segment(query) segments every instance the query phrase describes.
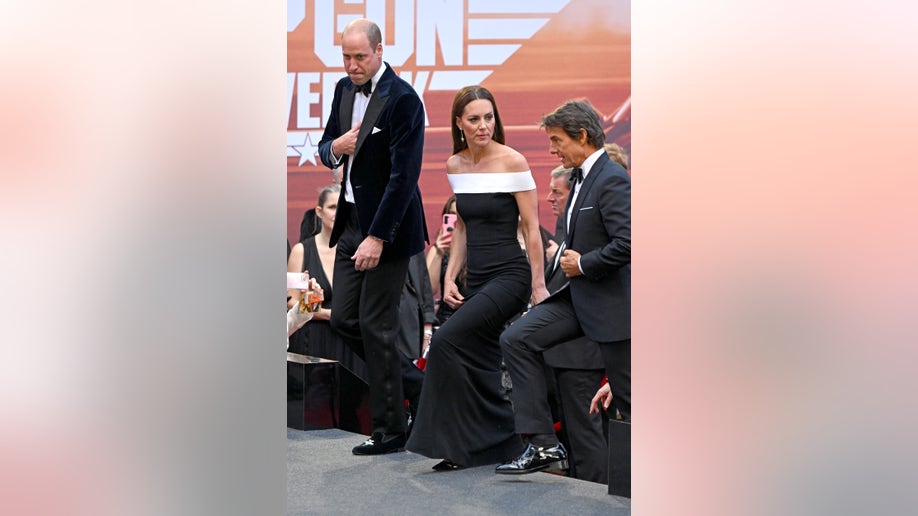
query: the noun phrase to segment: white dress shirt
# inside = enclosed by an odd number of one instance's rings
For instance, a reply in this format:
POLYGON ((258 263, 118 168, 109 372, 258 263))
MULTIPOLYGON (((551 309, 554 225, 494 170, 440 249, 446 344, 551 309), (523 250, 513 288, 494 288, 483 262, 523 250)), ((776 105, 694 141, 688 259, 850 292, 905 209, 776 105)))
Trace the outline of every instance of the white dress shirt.
MULTIPOLYGON (((582 185, 588 175, 590 170, 605 150, 604 148, 601 148, 588 156, 580 166, 583 175, 583 179, 575 184, 571 193, 570 205, 567 212, 567 218, 566 222, 567 234, 565 235, 570 235, 570 222, 575 204, 582 185)), ((578 268, 582 275, 583 271, 580 261, 578 257, 578 268)), ((559 247, 559 253, 562 251, 559 247)))
MULTIPOLYGON (((358 123, 362 124, 365 113, 371 98, 375 92, 379 81, 387 66, 384 62, 372 79, 370 96, 366 96, 361 93, 356 93, 354 100, 351 123, 352 129, 358 123)), ((353 189, 351 185, 351 181, 350 172, 353 160, 353 156, 348 160, 347 167, 347 179, 344 191, 344 197, 347 202, 354 203, 353 189)))

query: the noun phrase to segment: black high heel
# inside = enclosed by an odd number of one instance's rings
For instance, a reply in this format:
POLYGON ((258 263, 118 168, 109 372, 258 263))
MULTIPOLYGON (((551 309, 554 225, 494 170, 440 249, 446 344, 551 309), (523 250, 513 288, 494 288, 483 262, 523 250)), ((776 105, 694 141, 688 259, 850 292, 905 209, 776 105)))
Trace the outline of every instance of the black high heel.
POLYGON ((448 459, 445 459, 440 462, 431 468, 435 471, 452 471, 462 469, 465 467, 453 462, 448 459))

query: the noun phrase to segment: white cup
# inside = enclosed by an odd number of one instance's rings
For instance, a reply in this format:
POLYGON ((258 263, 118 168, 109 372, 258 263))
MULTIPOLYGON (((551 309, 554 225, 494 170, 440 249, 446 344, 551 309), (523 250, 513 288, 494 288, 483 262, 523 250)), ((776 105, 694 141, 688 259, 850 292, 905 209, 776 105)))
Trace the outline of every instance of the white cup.
POLYGON ((300 290, 306 290, 309 286, 309 271, 300 273, 292 272, 287 272, 287 289, 300 290))

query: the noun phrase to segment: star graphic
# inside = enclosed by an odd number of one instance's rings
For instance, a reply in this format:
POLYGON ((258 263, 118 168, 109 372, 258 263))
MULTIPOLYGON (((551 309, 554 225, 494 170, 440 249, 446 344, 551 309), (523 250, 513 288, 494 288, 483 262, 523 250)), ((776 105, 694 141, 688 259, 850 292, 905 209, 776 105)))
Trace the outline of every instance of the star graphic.
POLYGON ((314 166, 317 166, 316 158, 318 147, 312 141, 312 133, 306 133, 306 137, 302 145, 297 145, 293 146, 300 154, 298 166, 302 166, 307 161, 311 162, 314 166))

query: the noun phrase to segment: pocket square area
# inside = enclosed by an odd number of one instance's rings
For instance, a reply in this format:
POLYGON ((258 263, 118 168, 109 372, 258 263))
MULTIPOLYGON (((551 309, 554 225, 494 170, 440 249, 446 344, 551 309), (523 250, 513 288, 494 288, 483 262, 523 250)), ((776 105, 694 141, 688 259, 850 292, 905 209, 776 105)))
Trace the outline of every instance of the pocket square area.
POLYGON ((371 134, 375 134, 381 131, 381 129, 377 127, 374 126, 372 129, 371 134))
POLYGON ((588 206, 590 207, 583 207, 578 211, 583 211, 591 209, 593 209, 593 206, 588 206))

